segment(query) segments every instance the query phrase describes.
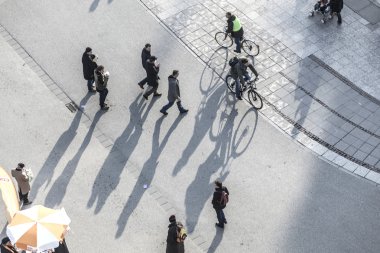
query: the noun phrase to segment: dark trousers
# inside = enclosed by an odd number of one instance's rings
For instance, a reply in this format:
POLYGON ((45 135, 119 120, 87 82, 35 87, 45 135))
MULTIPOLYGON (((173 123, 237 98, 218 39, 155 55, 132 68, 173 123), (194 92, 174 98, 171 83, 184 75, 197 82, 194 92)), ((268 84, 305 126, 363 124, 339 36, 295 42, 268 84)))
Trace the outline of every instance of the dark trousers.
POLYGON ((339 24, 342 23, 342 20, 340 12, 338 12, 336 13, 338 18, 338 22, 339 24))
POLYGON ((241 38, 239 37, 236 38, 235 36, 234 40, 236 45, 236 50, 237 52, 241 52, 241 38))
POLYGON ((20 203, 21 201, 25 203, 29 202, 28 197, 29 192, 25 194, 22 194, 21 189, 19 189, 19 195, 20 203))
POLYGON ((87 80, 87 86, 89 91, 92 91, 93 89, 93 87, 94 79, 91 79, 87 80))
POLYGON ((99 94, 100 104, 101 107, 104 107, 105 100, 107 96, 108 92, 108 89, 106 88, 102 90, 98 90, 99 94))
POLYGON ((144 96, 148 97, 153 93, 157 93, 158 86, 158 82, 154 82, 156 83, 150 84, 148 82, 149 87, 145 93, 144 92, 144 96))
MULTIPOLYGON (((145 85, 148 81, 146 76, 145 78, 138 83, 140 85, 145 85)), ((144 68, 145 70, 147 69, 145 68, 144 68)))
POLYGON ((219 225, 224 226, 224 225, 226 221, 225 216, 223 210, 224 209, 215 209, 216 212, 219 225))
MULTIPOLYGON (((173 106, 175 101, 169 101, 168 104, 162 107, 161 112, 166 112, 169 108, 173 106)), ((179 101, 176 103, 179 111, 182 112, 185 110, 182 106, 181 101, 179 101)))

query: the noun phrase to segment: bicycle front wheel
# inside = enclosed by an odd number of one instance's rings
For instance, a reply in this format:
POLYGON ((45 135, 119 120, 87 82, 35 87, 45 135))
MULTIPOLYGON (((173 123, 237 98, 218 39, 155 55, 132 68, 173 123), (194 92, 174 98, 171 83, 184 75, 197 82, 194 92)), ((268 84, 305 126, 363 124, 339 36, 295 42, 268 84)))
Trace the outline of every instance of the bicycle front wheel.
POLYGON ((253 107, 257 109, 261 109, 263 106, 262 98, 261 97, 255 90, 252 89, 248 91, 248 98, 250 103, 253 107))
POLYGON ((242 48, 244 52, 250 56, 257 56, 259 53, 259 46, 254 42, 250 40, 244 40, 242 43, 242 48))
POLYGON ((217 32, 215 35, 215 39, 218 44, 222 47, 227 48, 231 46, 232 46, 233 42, 231 36, 229 35, 225 36, 227 35, 223 32, 217 32))
POLYGON ((229 90, 234 93, 235 91, 235 81, 232 77, 231 75, 227 75, 225 80, 226 82, 226 84, 229 90))

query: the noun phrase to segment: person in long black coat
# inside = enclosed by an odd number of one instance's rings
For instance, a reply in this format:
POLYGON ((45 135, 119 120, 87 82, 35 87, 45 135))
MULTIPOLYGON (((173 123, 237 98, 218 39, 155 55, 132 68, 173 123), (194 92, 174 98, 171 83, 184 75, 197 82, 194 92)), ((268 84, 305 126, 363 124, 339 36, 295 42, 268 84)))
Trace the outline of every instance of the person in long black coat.
POLYGON ((155 94, 152 96, 159 96, 163 95, 157 92, 157 91, 159 83, 158 84, 159 77, 158 75, 159 71, 160 65, 161 64, 157 63, 157 57, 153 56, 151 56, 147 62, 146 68, 147 74, 147 79, 148 85, 151 87, 144 93, 143 97, 147 100, 149 96, 153 93, 155 94))
POLYGON ((183 240, 178 241, 178 224, 182 225, 181 223, 177 223, 175 215, 171 215, 169 218, 169 221, 170 223, 168 227, 167 244, 166 253, 184 253, 185 251, 184 244, 183 240))
MULTIPOLYGON (((151 44, 147 43, 143 49, 141 53, 141 55, 142 65, 146 72, 147 62, 151 56, 151 44)), ((148 83, 147 82, 147 77, 146 77, 138 83, 141 89, 144 89, 144 84, 148 83)))
POLYGON ((83 74, 85 80, 87 80, 87 87, 89 92, 95 92, 95 90, 93 86, 94 82, 94 70, 97 66, 96 62, 96 58, 92 53, 92 49, 89 47, 88 46, 82 56, 83 74))
POLYGON ((342 22, 341 14, 340 13, 343 8, 344 4, 343 5, 343 0, 332 0, 330 1, 331 17, 332 17, 335 12, 338 18, 338 24, 341 24, 342 22))

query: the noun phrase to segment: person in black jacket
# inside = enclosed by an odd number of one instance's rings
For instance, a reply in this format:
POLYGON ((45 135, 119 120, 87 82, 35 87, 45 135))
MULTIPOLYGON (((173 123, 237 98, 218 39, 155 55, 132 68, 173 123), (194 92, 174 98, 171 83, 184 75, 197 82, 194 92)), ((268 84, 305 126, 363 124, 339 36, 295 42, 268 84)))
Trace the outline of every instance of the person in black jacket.
POLYGON ((6 237, 2 239, 1 245, 0 247, 1 253, 16 253, 18 252, 13 246, 11 243, 9 238, 7 237, 6 237))
POLYGON ((244 31, 240 21, 235 15, 233 15, 229 12, 226 13, 227 23, 227 28, 226 35, 229 34, 233 37, 236 45, 236 50, 234 50, 234 52, 239 53, 241 53, 241 40, 243 39, 244 31))
POLYGON ((176 219, 175 215, 171 215, 169 218, 170 225, 169 223, 168 229, 167 242, 166 253, 183 253, 185 252, 184 245, 184 238, 182 241, 180 238, 180 228, 183 226, 182 223, 176 221, 176 219))
POLYGON ((158 76, 160 64, 158 63, 157 62, 157 57, 153 56, 151 56, 147 62, 146 68, 147 74, 147 80, 148 84, 150 87, 144 94, 143 96, 147 101, 150 94, 154 93, 153 97, 154 96, 160 96, 163 94, 157 93, 159 76, 158 76))
POLYGON ((223 209, 225 208, 228 201, 229 192, 227 188, 228 187, 223 186, 221 181, 217 180, 215 182, 215 190, 213 195, 212 204, 216 212, 218 221, 215 225, 221 228, 224 228, 224 225, 227 224, 227 221, 224 214, 223 209))
POLYGON ((89 92, 94 92, 95 90, 94 85, 93 87, 94 81, 94 71, 97 66, 96 62, 96 58, 92 53, 92 49, 89 47, 88 46, 82 56, 82 60, 83 70, 84 79, 87 80, 87 87, 89 92), (93 56, 93 58, 89 58, 92 56, 93 56))
POLYGON ((343 0, 331 0, 329 4, 330 6, 331 12, 330 17, 332 18, 335 12, 338 18, 338 19, 337 23, 339 24, 343 23, 342 22, 341 14, 340 13, 343 8, 343 0))
MULTIPOLYGON (((146 67, 148 59, 151 57, 151 44, 147 43, 143 49, 141 53, 141 57, 142 63, 143 68, 146 70, 146 67)), ((144 89, 144 84, 147 83, 147 77, 146 77, 138 83, 141 89, 144 89)))

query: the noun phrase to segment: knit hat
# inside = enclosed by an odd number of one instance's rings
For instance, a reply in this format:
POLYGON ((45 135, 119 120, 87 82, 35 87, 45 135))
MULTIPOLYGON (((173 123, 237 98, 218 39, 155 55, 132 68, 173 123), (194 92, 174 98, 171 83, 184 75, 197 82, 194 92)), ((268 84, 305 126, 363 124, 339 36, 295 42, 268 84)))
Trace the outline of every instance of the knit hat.
POLYGON ((171 215, 169 218, 169 222, 175 222, 176 220, 176 219, 175 215, 171 215))
POLYGON ((6 243, 10 242, 10 241, 9 237, 6 237, 2 239, 2 244, 6 244, 6 243))

